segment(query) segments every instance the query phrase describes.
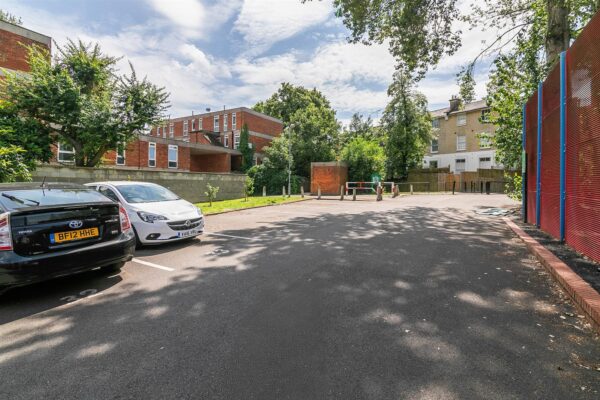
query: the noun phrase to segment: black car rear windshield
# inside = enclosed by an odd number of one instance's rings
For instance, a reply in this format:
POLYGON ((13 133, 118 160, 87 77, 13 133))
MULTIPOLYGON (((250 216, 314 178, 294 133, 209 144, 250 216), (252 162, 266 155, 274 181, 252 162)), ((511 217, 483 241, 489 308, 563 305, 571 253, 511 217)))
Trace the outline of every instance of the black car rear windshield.
POLYGON ((41 189, 6 190, 0 192, 0 203, 7 209, 20 209, 30 207, 64 205, 93 202, 105 202, 109 201, 105 196, 91 189, 41 189))

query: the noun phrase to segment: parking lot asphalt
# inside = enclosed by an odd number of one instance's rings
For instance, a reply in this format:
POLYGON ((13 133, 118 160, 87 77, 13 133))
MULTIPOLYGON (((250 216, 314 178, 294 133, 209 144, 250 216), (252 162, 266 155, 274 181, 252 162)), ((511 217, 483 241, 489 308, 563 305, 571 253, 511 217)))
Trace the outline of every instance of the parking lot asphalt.
POLYGON ((375 202, 371 198, 358 201, 318 200, 206 217, 206 233, 203 238, 166 246, 140 249, 119 275, 94 272, 14 290, 0 297, 0 399, 600 399, 600 341, 521 243, 498 217, 476 215, 475 208, 512 206, 516 204, 502 195, 462 195, 416 195, 375 202))

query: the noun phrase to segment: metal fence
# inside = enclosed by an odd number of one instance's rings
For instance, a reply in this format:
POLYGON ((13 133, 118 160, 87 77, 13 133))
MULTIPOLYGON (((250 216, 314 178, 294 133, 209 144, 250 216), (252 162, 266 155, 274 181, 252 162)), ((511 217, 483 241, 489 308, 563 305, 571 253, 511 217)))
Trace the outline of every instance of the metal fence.
POLYGON ((600 13, 592 19, 569 50, 561 54, 559 62, 534 94, 523 107, 523 147, 525 159, 525 178, 523 182, 523 208, 525 221, 536 225, 553 236, 566 242, 578 251, 600 262, 600 13))

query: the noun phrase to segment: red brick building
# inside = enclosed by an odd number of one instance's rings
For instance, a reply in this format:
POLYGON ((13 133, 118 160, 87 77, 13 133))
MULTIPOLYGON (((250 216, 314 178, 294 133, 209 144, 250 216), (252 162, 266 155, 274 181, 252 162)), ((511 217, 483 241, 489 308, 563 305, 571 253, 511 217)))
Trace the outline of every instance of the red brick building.
POLYGON ((51 38, 25 28, 4 21, 0 21, 0 80, 5 75, 4 69, 8 72, 27 72, 31 70, 27 61, 27 49, 23 46, 38 45, 51 51, 51 38))

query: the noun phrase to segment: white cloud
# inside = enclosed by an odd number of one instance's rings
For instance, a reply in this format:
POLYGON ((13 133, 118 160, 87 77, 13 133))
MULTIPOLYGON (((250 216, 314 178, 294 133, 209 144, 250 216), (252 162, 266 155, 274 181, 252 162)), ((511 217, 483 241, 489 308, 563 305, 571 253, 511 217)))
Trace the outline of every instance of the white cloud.
POLYGON ((309 28, 326 22, 332 15, 333 10, 331 0, 302 3, 298 0, 245 0, 240 13, 235 23, 235 30, 242 34, 246 42, 252 46, 250 53, 257 54, 267 49, 276 42, 287 39, 309 28))

